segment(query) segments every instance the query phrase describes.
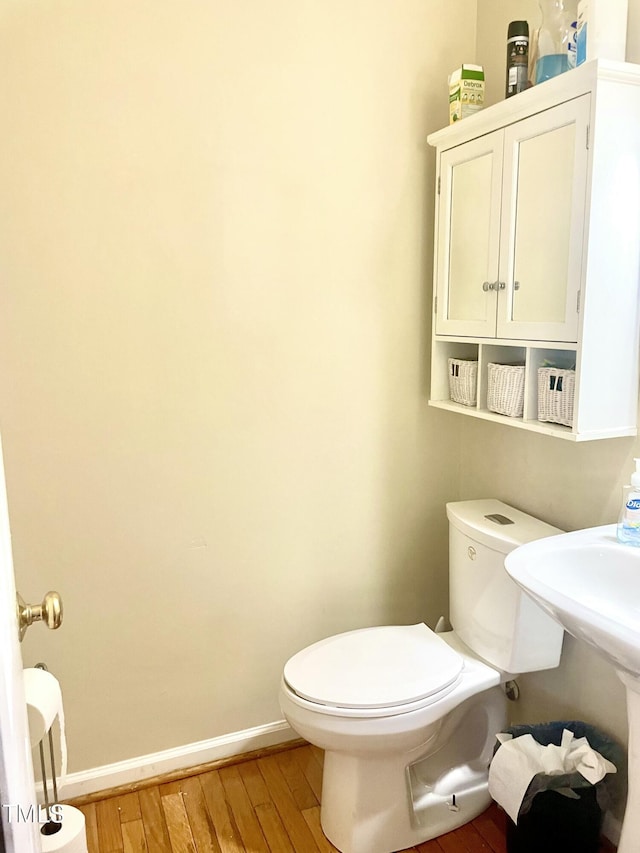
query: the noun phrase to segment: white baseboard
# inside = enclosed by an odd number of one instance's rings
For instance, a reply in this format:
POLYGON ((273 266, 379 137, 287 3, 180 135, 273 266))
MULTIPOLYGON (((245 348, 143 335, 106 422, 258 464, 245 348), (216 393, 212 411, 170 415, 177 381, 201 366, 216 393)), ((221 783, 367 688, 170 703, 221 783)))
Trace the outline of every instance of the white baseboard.
POLYGON ((299 736, 282 720, 257 727, 186 745, 67 775, 65 782, 59 793, 65 801, 99 791, 137 782, 156 776, 242 754, 295 739, 299 736))

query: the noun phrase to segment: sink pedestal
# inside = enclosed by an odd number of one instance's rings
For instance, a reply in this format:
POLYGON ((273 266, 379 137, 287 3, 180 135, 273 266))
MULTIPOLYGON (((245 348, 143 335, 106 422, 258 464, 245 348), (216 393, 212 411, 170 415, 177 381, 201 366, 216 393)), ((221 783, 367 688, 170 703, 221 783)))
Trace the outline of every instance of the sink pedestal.
POLYGON ((626 688, 629 732, 628 759, 628 793, 626 807, 618 849, 618 853, 637 853, 640 849, 640 680, 626 673, 617 672, 626 688))

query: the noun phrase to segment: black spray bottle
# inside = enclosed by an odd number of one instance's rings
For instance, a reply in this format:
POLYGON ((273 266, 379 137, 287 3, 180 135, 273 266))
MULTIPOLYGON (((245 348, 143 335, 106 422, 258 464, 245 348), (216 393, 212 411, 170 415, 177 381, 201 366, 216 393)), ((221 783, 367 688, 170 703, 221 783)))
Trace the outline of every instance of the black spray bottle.
POLYGON ((506 93, 507 98, 522 91, 528 87, 529 27, 527 21, 515 21, 510 23, 508 29, 507 52, 506 93))

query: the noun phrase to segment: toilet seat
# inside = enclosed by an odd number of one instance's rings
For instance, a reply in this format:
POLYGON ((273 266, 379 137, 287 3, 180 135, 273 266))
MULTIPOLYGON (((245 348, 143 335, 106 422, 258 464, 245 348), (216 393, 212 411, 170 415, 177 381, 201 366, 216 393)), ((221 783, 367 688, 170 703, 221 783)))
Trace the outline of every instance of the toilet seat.
POLYGON ((305 701, 329 708, 384 714, 385 709, 397 709, 398 714, 424 704, 430 704, 453 689, 460 678, 464 664, 463 657, 423 623, 406 626, 385 626, 356 630, 324 639, 300 651, 288 661, 284 669, 284 681, 291 691, 305 701))

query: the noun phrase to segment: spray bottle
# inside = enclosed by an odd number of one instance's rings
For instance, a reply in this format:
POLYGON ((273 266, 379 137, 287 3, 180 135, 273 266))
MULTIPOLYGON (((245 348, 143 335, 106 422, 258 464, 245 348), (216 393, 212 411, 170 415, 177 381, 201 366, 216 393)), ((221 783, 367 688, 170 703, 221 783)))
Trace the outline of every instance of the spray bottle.
POLYGON ((631 476, 631 484, 623 487, 623 500, 617 527, 617 538, 619 542, 633 546, 640 547, 640 458, 635 458, 636 470, 631 476))
POLYGON ((507 55, 506 98, 516 94, 528 88, 529 34, 529 27, 527 21, 513 21, 508 25, 507 55))

